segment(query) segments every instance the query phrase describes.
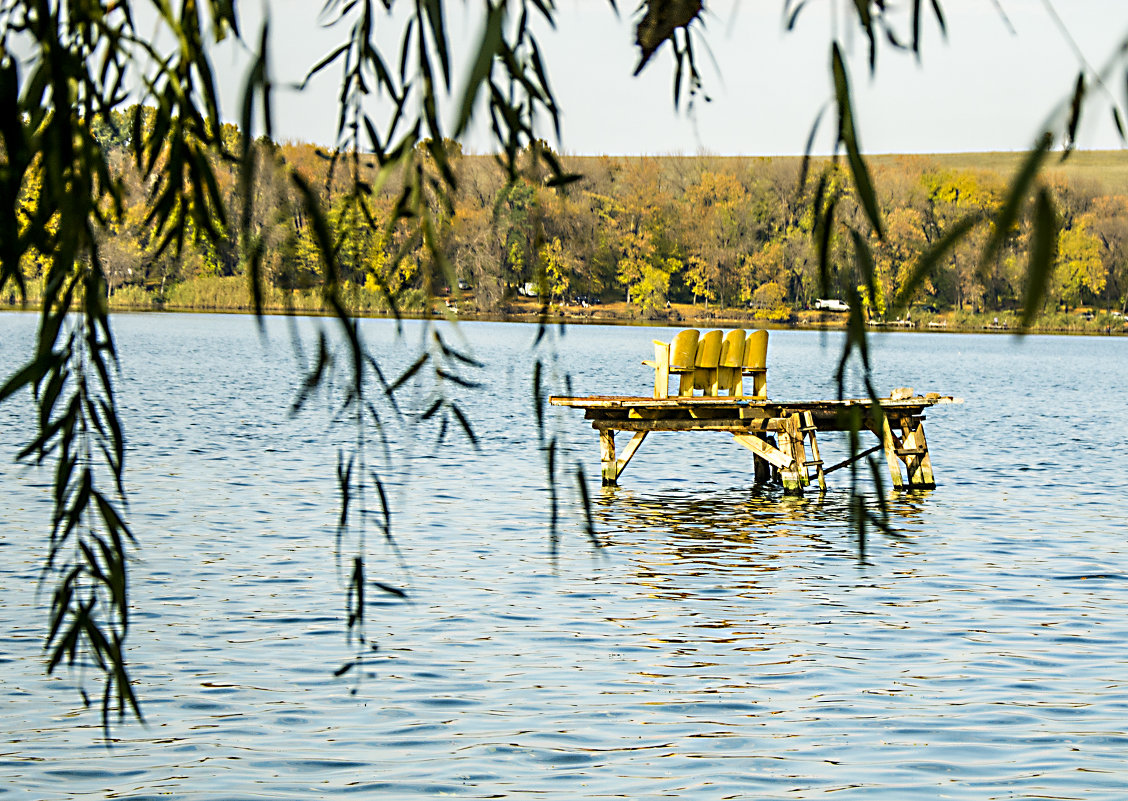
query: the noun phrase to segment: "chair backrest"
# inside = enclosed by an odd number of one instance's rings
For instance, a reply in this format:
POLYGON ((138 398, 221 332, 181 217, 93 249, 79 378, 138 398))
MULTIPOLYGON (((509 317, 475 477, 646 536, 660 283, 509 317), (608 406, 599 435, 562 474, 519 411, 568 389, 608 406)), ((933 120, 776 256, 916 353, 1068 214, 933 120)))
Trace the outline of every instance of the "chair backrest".
POLYGON ((694 370, 699 338, 699 331, 695 329, 687 329, 679 332, 672 341, 670 349, 670 370, 675 371, 694 370))
POLYGON ((743 367, 750 370, 767 368, 768 331, 764 330, 759 330, 750 333, 747 338, 744 354, 743 367))
POLYGON ((707 394, 716 394, 717 372, 722 344, 722 332, 718 330, 706 332, 699 340, 694 363, 695 368, 693 389, 703 390, 707 394))
POLYGON ((753 375, 753 391, 752 396, 758 398, 766 398, 768 333, 766 330, 758 330, 749 334, 746 343, 742 373, 753 375))
POLYGON ((742 329, 735 329, 726 333, 723 340, 720 355, 719 366, 729 368, 739 368, 743 366, 743 355, 745 351, 745 344, 746 340, 745 333, 742 329))

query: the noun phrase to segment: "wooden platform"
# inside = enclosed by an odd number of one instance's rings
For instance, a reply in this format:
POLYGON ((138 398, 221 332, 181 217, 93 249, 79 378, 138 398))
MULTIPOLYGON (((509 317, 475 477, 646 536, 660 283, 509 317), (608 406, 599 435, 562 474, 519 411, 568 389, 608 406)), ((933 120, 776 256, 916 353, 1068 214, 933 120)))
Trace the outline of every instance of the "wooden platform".
POLYGON ((629 397, 621 396, 549 397, 549 403, 559 406, 585 409, 585 417, 600 434, 603 485, 614 485, 648 434, 653 431, 722 431, 732 433, 736 441, 754 453, 754 480, 761 483, 777 478, 788 494, 800 494, 814 479, 822 491, 826 488, 825 475, 879 450, 883 449, 894 488, 934 488, 935 482, 923 425, 925 409, 936 404, 960 402, 953 397, 933 394, 880 399, 880 415, 870 399, 800 401, 782 401, 743 397, 629 397), (849 460, 827 467, 820 458, 816 432, 868 430, 877 436, 878 444, 849 460), (615 434, 619 431, 633 432, 631 439, 620 455, 616 450, 615 434))

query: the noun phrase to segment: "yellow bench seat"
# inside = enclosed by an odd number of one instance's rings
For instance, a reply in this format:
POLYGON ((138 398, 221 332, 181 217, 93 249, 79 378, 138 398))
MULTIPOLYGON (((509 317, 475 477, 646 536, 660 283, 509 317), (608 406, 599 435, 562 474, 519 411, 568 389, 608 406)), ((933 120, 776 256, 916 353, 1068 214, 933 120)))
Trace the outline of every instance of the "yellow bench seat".
POLYGON ((679 379, 677 397, 690 397, 699 389, 704 396, 721 396, 744 397, 743 380, 745 375, 753 376, 753 394, 749 397, 766 398, 768 331, 758 330, 747 334, 741 329, 724 332, 718 330, 708 331, 703 335, 696 329, 687 329, 677 333, 670 343, 654 340, 655 357, 642 363, 655 369, 654 398, 671 397, 669 390, 670 376, 677 375, 679 379))

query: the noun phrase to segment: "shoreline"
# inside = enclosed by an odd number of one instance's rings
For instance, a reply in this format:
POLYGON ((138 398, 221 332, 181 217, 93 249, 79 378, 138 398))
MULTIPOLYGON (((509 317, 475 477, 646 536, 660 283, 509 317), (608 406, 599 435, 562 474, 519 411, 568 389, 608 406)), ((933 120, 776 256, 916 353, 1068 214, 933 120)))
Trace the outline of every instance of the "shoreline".
MULTIPOLYGON (((430 312, 400 311, 399 319, 445 321, 533 323, 678 328, 761 328, 770 330, 845 331, 847 318, 843 313, 808 311, 793 313, 788 320, 764 319, 749 311, 736 309, 706 310, 675 303, 664 317, 646 318, 631 314, 625 303, 599 305, 582 309, 571 307, 545 309, 537 303, 516 301, 507 310, 494 312, 460 311, 436 303, 430 312)), ((910 333, 1019 334, 1018 315, 1014 313, 966 313, 948 312, 923 316, 918 320, 870 321, 865 328, 871 333, 894 332, 910 333)), ((1109 312, 1093 310, 1086 312, 1055 313, 1037 318, 1025 335, 1053 335, 1128 336, 1128 321, 1109 312)), ((153 313, 218 314, 254 315, 247 307, 177 306, 111 306, 111 314, 153 313)), ((332 317, 327 310, 270 307, 263 311, 266 316, 291 317, 332 317)), ((397 319, 397 314, 366 309, 352 315, 358 319, 397 319)), ((41 307, 33 304, 22 305, 0 304, 0 312, 39 312, 41 307)))

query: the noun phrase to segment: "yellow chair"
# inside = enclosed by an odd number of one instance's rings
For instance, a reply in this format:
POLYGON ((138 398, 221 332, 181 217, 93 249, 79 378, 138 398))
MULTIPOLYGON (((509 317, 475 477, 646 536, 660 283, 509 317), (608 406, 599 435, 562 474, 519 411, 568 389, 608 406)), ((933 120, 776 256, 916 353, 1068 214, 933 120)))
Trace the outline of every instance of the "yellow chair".
POLYGON ((722 345, 722 332, 718 330, 708 332, 699 340, 694 361, 695 368, 693 390, 701 390, 705 396, 717 396, 717 385, 719 361, 722 345))
POLYGON ((718 373, 718 395, 723 392, 730 396, 742 396, 742 372, 746 338, 743 329, 736 329, 728 332, 724 335, 719 358, 718 373))
POLYGON ((748 335, 745 346, 742 373, 753 377, 753 398, 767 399, 767 360, 768 332, 764 330, 757 330, 748 335))
POLYGON ((654 397, 659 398, 669 397, 669 380, 672 373, 680 376, 678 395, 692 394, 695 361, 699 332, 695 328, 679 332, 671 343, 654 340, 655 356, 653 361, 643 361, 642 363, 655 369, 654 397))

